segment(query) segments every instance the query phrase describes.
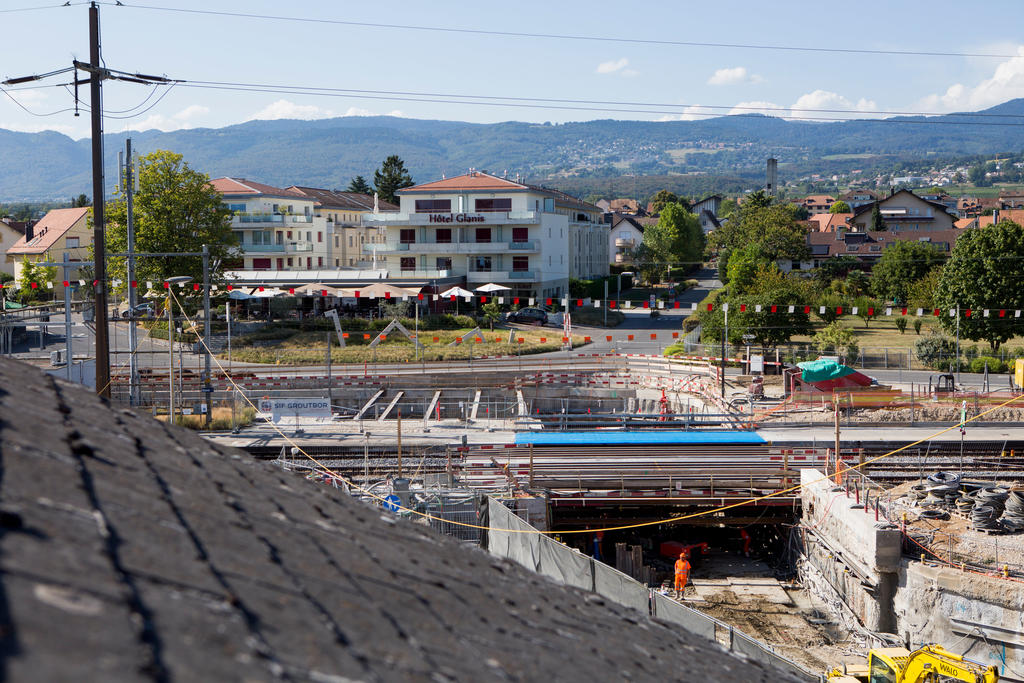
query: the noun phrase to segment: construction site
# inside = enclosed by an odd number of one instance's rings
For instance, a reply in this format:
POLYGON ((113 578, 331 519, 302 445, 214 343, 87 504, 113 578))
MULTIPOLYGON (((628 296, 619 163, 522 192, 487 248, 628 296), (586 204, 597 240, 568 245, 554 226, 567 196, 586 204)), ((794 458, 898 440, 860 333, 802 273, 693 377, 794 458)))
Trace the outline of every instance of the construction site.
POLYGON ((926 385, 884 386, 831 360, 766 376, 726 375, 708 360, 612 354, 558 359, 475 361, 474 367, 414 368, 396 366, 385 372, 326 378, 283 374, 277 379, 241 379, 236 391, 271 402, 301 396, 332 396, 329 419, 266 412, 250 428, 209 437, 332 486, 351 486, 354 494, 463 541, 495 548, 494 501, 536 533, 506 535, 504 554, 561 582, 597 590, 597 565, 617 570, 618 585, 633 581, 646 598, 623 598, 655 608, 689 610, 677 620, 735 650, 745 648, 810 680, 835 666, 863 664, 869 648, 917 648, 935 644, 1000 671, 1000 680, 1024 681, 1024 489, 1019 476, 1024 463, 1021 414, 1012 391, 966 392, 941 376, 926 385), (694 568, 683 596, 672 596, 672 565, 683 550, 694 568))

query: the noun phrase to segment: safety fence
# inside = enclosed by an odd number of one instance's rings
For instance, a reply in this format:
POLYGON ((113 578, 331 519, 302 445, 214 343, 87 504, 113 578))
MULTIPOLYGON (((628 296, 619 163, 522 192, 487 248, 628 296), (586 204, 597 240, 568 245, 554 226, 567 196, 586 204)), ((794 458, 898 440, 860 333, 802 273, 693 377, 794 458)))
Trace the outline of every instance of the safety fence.
POLYGON ((490 497, 487 505, 489 524, 487 549, 493 554, 510 560, 560 583, 596 593, 618 604, 635 609, 707 639, 718 640, 720 632, 726 636, 724 644, 732 651, 759 662, 767 667, 787 671, 800 680, 820 682, 821 676, 806 670, 791 660, 778 654, 768 645, 758 641, 728 625, 654 591, 625 574, 538 532, 497 499, 490 497))

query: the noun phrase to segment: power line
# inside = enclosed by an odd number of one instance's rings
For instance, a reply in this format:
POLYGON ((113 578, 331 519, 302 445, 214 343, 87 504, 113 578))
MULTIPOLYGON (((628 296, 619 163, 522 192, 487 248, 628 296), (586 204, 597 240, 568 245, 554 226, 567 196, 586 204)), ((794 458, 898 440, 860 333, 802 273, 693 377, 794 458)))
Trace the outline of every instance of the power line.
POLYGON ((692 47, 823 53, 939 57, 974 57, 1008 59, 1020 56, 1007 54, 871 49, 736 43, 726 43, 668 40, 526 32, 487 30, 483 29, 412 25, 344 20, 321 17, 303 17, 167 7, 148 5, 130 5, 119 3, 105 2, 104 4, 138 9, 224 17, 350 26, 368 28, 479 35, 516 38, 546 39, 682 47, 692 47))
POLYGON ((34 11, 67 7, 84 5, 89 3, 83 1, 74 3, 68 2, 58 5, 48 5, 33 7, 26 7, 6 9, 0 10, 0 14, 23 12, 34 11))
MULTIPOLYGON (((659 106, 640 103, 630 106, 617 107, 603 106, 579 106, 568 104, 544 104, 542 100, 533 100, 529 98, 520 98, 515 101, 494 101, 473 99, 472 95, 418 96, 404 96, 376 94, 383 91, 353 90, 338 91, 328 88, 322 89, 301 87, 221 82, 215 85, 208 82, 182 80, 179 84, 185 87, 231 91, 315 96, 350 99, 432 103, 529 109, 667 115, 679 115, 689 113, 681 110, 686 105, 669 105, 680 109, 654 109, 646 107, 659 106)), ((876 124, 946 125, 968 126, 998 126, 1007 127, 1024 126, 1024 123, 977 121, 956 121, 891 118, 887 119, 857 119, 858 122, 876 124)), ((771 117, 786 120, 825 122, 844 122, 852 120, 847 117, 803 116, 777 114, 771 117)), ((731 114, 732 117, 757 117, 762 115, 754 113, 731 114)), ((785 111, 802 111, 798 109, 788 109, 785 111)))

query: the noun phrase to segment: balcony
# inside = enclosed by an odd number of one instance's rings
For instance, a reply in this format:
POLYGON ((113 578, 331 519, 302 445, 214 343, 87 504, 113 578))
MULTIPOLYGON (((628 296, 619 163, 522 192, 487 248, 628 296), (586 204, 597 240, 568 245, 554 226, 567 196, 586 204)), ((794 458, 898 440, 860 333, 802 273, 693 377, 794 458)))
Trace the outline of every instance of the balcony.
POLYGON ((242 250, 244 254, 249 255, 263 253, 283 253, 285 250, 285 246, 276 244, 240 244, 239 246, 242 250))
POLYGON ((285 216, 286 222, 291 223, 313 223, 313 217, 304 215, 289 215, 285 216))
POLYGON ((390 269, 389 276, 393 277, 415 279, 439 279, 451 277, 454 274, 449 270, 435 270, 437 269, 427 270, 420 269, 418 270, 401 270, 395 271, 390 269))
POLYGON ((284 216, 280 214, 248 213, 239 212, 232 215, 231 226, 248 225, 280 225, 284 223, 284 216))
POLYGON ((534 271, 470 271, 466 273, 467 283, 471 283, 475 284, 479 283, 525 282, 535 281, 540 274, 534 271))
POLYGON ((403 213, 391 212, 362 214, 363 224, 390 225, 441 225, 441 227, 450 227, 504 224, 538 224, 541 219, 541 212, 533 211, 487 212, 450 212, 410 213, 403 213), (450 222, 446 220, 443 225, 435 219, 438 216, 450 217, 450 222))
POLYGON ((539 251, 539 245, 536 241, 518 242, 478 242, 470 241, 401 243, 392 241, 381 243, 363 245, 363 253, 370 254, 374 253, 381 254, 396 253, 439 254, 494 254, 512 252, 523 253, 539 251))
POLYGON ((615 248, 634 248, 636 245, 635 239, 628 239, 617 238, 615 241, 615 248))
POLYGON ((313 243, 306 241, 294 241, 286 243, 285 249, 288 253, 313 252, 313 243))
POLYGON ((622 253, 615 253, 614 263, 619 264, 631 263, 632 259, 630 255, 622 253))

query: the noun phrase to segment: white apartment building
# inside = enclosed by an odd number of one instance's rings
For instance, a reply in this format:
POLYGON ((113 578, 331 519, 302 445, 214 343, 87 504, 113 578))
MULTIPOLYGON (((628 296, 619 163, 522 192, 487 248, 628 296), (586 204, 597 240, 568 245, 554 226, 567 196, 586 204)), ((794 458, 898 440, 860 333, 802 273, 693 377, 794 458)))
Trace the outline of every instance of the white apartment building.
POLYGON ((384 228, 378 225, 368 226, 363 222, 363 216, 375 212, 397 212, 399 207, 370 195, 337 190, 299 186, 290 186, 286 190, 297 192, 317 201, 316 215, 322 215, 333 232, 333 237, 328 246, 329 257, 328 264, 335 269, 374 269, 377 263, 372 253, 365 253, 363 247, 385 242, 384 228))
POLYGON ((233 262, 224 264, 227 270, 271 270, 276 271, 313 270, 333 267, 330 257, 330 248, 334 226, 318 213, 316 199, 298 192, 279 188, 239 178, 222 177, 210 181, 212 186, 222 194, 224 204, 232 213, 231 227, 238 239, 238 254, 233 262))
POLYGON ((379 267, 382 259, 389 277, 425 279, 463 277, 469 290, 490 282, 510 287, 514 296, 544 299, 566 296, 569 278, 590 279, 608 275, 608 225, 602 222, 600 208, 557 191, 517 182, 477 171, 399 190, 400 206, 398 213, 364 214, 364 224, 386 226, 386 242, 375 246, 379 267))

